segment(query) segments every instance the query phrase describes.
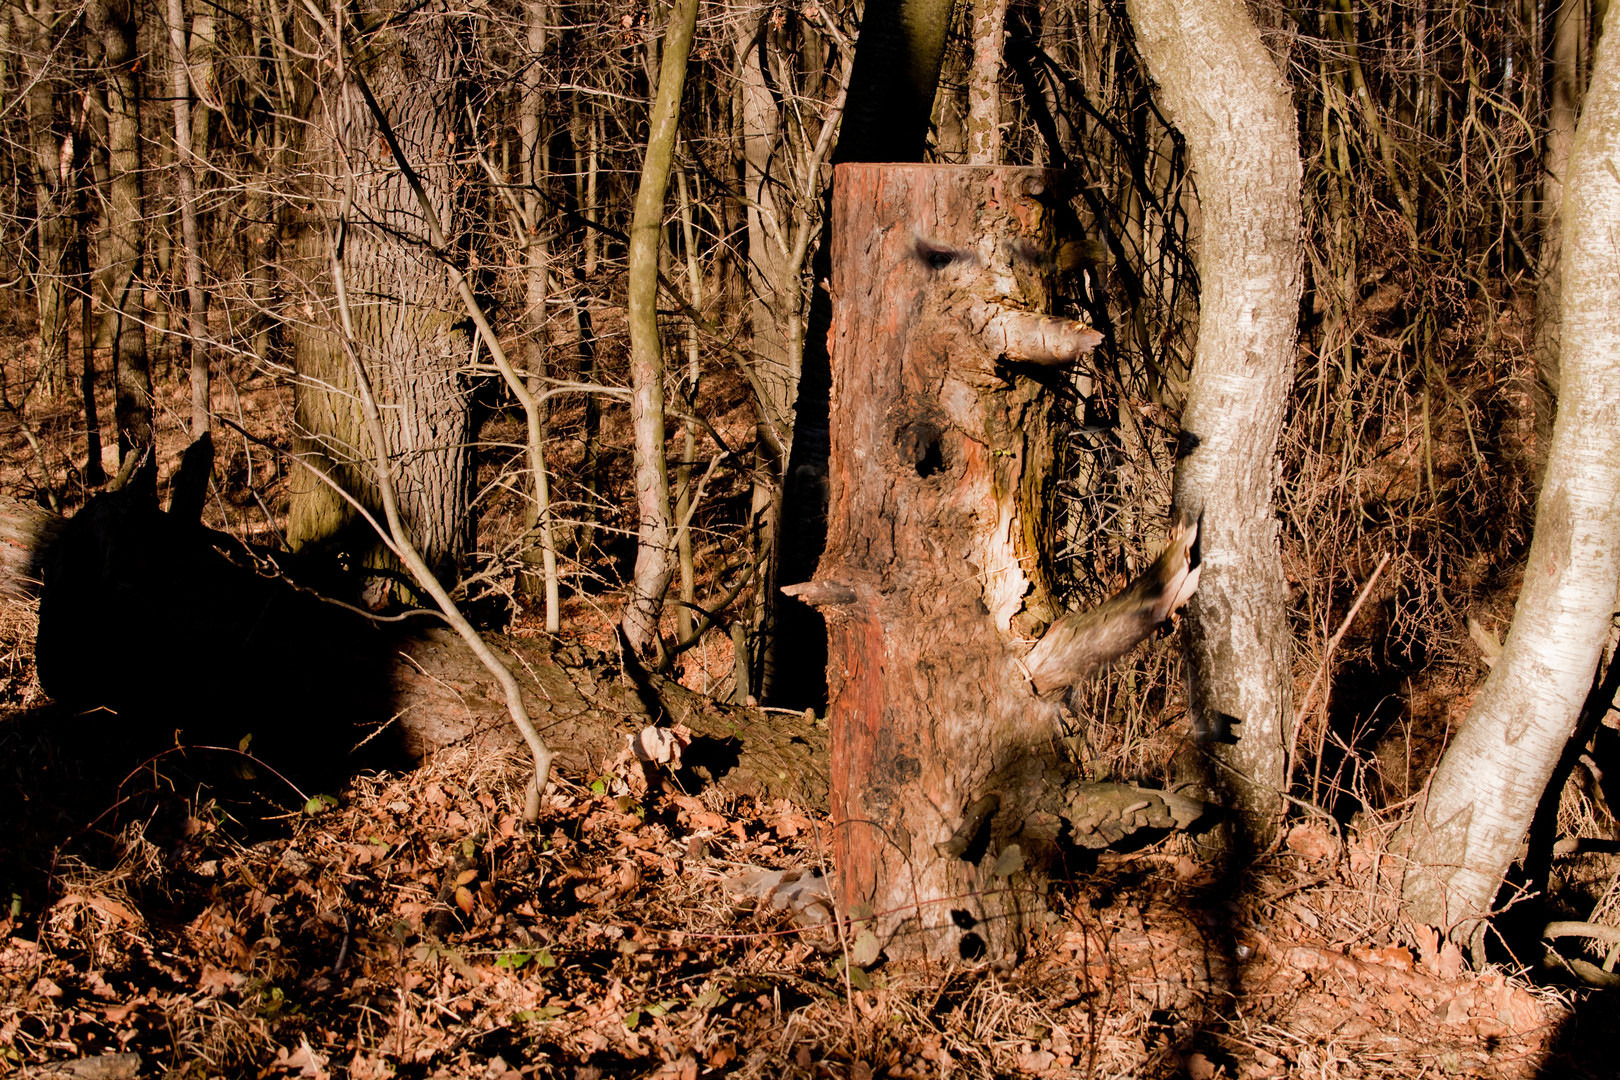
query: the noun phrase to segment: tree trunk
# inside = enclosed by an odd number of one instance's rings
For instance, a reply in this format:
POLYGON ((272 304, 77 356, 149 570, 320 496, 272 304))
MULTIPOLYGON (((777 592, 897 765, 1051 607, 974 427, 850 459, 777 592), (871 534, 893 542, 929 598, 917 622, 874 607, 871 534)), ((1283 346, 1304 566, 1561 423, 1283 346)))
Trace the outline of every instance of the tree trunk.
POLYGON ((866 6, 851 72, 847 103, 834 162, 920 161, 923 157, 947 40, 955 7, 955 0, 872 0, 866 6))
MULTIPOLYGON (((927 150, 927 138, 955 0, 872 0, 864 9, 832 162, 921 162, 927 150)), ((795 418, 783 499, 778 581, 803 582, 812 575, 822 554, 826 536, 827 465, 831 379, 827 344, 833 308, 824 287, 810 291, 805 320, 795 418)), ((826 693, 818 674, 826 636, 820 617, 802 608, 780 606, 773 647, 801 658, 800 665, 779 664, 774 673, 774 700, 799 706, 820 703, 826 693)), ((830 242, 822 240, 811 259, 811 280, 823 284, 831 278, 830 242)))
POLYGON ((1241 0, 1187 4, 1169 0, 1129 0, 1130 15, 1164 110, 1184 135, 1204 222, 1196 260, 1201 286, 1198 340, 1183 417, 1183 457, 1176 471, 1175 502, 1183 514, 1201 516, 1205 570, 1186 622, 1194 730, 1224 769, 1204 770, 1218 801, 1235 806, 1248 844, 1263 847, 1272 834, 1286 785, 1285 747, 1292 716, 1291 643, 1277 520, 1272 507, 1276 448, 1291 384, 1302 285, 1301 168, 1295 111, 1287 86, 1241 0), (1232 722, 1241 724, 1234 742, 1224 740, 1232 722))
POLYGON ((738 86, 747 245, 746 280, 751 337, 750 355, 758 416, 750 522, 759 582, 749 619, 749 676, 759 700, 767 700, 774 677, 775 591, 779 562, 783 475, 786 469, 784 442, 793 430, 793 408, 798 391, 800 354, 785 332, 786 321, 798 314, 800 265, 792 263, 784 238, 790 227, 791 199, 781 197, 778 189, 788 168, 782 121, 772 87, 781 85, 770 69, 769 19, 767 14, 746 18, 739 29, 740 76, 738 86))
POLYGON ((663 211, 673 159, 678 115, 685 82, 687 61, 695 26, 698 0, 675 0, 663 45, 663 60, 630 234, 627 318, 630 339, 632 395, 631 414, 635 443, 634 483, 639 521, 637 550, 631 593, 624 612, 623 628, 630 647, 646 659, 660 651, 659 623, 665 595, 674 572, 662 386, 664 369, 656 306, 663 211))
MULTIPOLYGON (((329 307, 317 317, 294 322, 296 450, 374 513, 380 506, 352 368, 344 352, 327 275, 343 196, 351 199, 342 250, 357 348, 383 406, 386 439, 398 481, 403 522, 419 550, 441 580, 453 580, 467 546, 471 427, 469 383, 470 340, 444 252, 434 250, 417 198, 385 145, 375 119, 352 87, 332 86, 322 96, 325 106, 311 133, 314 219, 306 220, 296 246, 307 284, 329 307)), ((355 50, 349 62, 368 65, 367 79, 453 248, 462 242, 466 215, 458 202, 463 22, 436 5, 415 8, 355 50)), ((346 551, 367 566, 389 565, 371 528, 329 485, 300 470, 289 511, 288 540, 294 549, 346 551)))
POLYGON ((1019 670, 1020 642, 1057 617, 1047 586, 1056 434, 1048 396, 1030 370, 997 362, 1004 357, 1039 363, 1071 362, 1101 338, 1076 323, 1038 316, 1052 298, 1042 253, 1055 249, 1048 177, 1040 169, 845 165, 836 170, 833 203, 831 506, 827 549, 812 583, 785 590, 820 608, 828 620, 832 799, 841 904, 850 917, 868 920, 892 955, 919 954, 946 960, 1015 954, 1033 903, 1014 850, 1049 856, 1051 820, 1033 807, 1059 770, 1049 753, 1057 707, 1037 696, 1019 670), (992 796, 1001 810, 983 813, 992 796))
POLYGON ((525 278, 527 318, 529 328, 528 401, 524 402, 533 505, 525 515, 527 541, 520 557, 527 571, 520 576, 519 585, 524 592, 543 595, 547 633, 560 631, 560 584, 557 564, 550 478, 545 468, 544 442, 548 432, 549 406, 540 397, 551 351, 550 288, 550 245, 540 231, 542 185, 549 181, 549 132, 542 123, 541 65, 544 61, 553 11, 551 3, 532 0, 524 5, 529 62, 524 71, 520 121, 527 271, 525 278))
POLYGON ((136 49, 137 19, 131 0, 96 0, 89 10, 90 22, 100 32, 107 80, 107 225, 102 242, 99 277, 104 306, 103 322, 98 335, 113 351, 115 386, 114 408, 121 460, 132 449, 152 445, 153 401, 145 328, 144 285, 141 272, 146 228, 142 186, 139 59, 136 49))
POLYGON ((973 43, 973 60, 968 86, 967 148, 969 164, 996 165, 1001 159, 1001 99, 1000 90, 1008 0, 974 0, 973 43))
POLYGON ((55 72, 46 71, 47 60, 64 34, 54 0, 19 1, 14 11, 18 35, 31 62, 26 64, 29 153, 28 172, 34 197, 38 263, 34 274, 39 326, 39 360, 44 391, 51 395, 68 394, 70 385, 67 330, 71 295, 68 287, 72 160, 62 161, 62 144, 55 104, 57 89, 55 72))
POLYGON ((190 106, 191 86, 183 0, 167 0, 166 16, 170 49, 171 83, 178 196, 181 230, 181 256, 184 267, 187 297, 186 340, 190 364, 190 385, 192 397, 191 435, 195 440, 208 433, 210 417, 207 311, 208 301, 203 286, 201 242, 198 229, 195 154, 190 106))
MULTIPOLYGON (((680 440, 680 462, 676 470, 676 497, 674 511, 677 524, 676 539, 681 604, 676 617, 676 638, 679 643, 687 642, 694 634, 695 572, 692 519, 695 510, 692 486, 698 436, 696 418, 688 418, 682 425, 680 440)), ((688 292, 691 304, 701 313, 703 307, 703 278, 700 266, 686 169, 683 165, 676 170, 678 208, 688 292)), ((695 321, 687 327, 687 367, 682 379, 684 393, 690 402, 696 402, 700 380, 700 333, 695 321)))
POLYGON ((1411 847, 1403 894, 1409 915, 1419 923, 1466 929, 1488 911, 1576 722, 1606 643, 1620 571, 1620 290, 1612 238, 1620 227, 1620 192, 1610 162, 1620 155, 1620 44, 1606 34, 1600 41, 1566 176, 1563 219, 1562 388, 1524 581, 1507 641, 1456 738, 1445 751, 1418 814, 1405 829, 1411 847))
POLYGON ((1587 46, 1587 0, 1561 0, 1554 14, 1547 90, 1548 102, 1540 198, 1542 214, 1533 346, 1536 369, 1532 393, 1538 460, 1544 461, 1550 445, 1560 385, 1559 356, 1561 333, 1560 321, 1562 225, 1564 182, 1575 132, 1581 91, 1581 57, 1587 46))

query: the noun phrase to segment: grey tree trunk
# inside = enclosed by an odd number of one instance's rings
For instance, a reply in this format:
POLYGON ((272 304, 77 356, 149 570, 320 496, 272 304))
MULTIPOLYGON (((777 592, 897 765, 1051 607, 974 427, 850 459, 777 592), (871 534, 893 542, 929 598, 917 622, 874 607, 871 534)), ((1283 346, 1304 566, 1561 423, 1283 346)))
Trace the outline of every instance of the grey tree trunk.
POLYGON ((1614 607, 1620 568, 1620 279, 1613 238, 1620 226, 1620 191, 1610 163, 1620 156, 1620 46, 1606 36, 1598 46, 1582 115, 1570 157, 1564 192, 1561 393, 1523 587, 1504 649, 1432 778, 1425 800, 1404 833, 1411 849, 1402 893, 1412 920, 1464 932, 1487 913, 1578 718, 1601 657, 1614 607))
POLYGON ((1287 86, 1242 0, 1213 0, 1191 5, 1173 0, 1130 0, 1129 11, 1161 105, 1185 138, 1203 215, 1197 262, 1201 284, 1199 336, 1182 423, 1187 452, 1176 471, 1175 500, 1182 514, 1202 515, 1204 568, 1200 587, 1188 610, 1186 639, 1195 733, 1222 734, 1235 720, 1235 743, 1207 737, 1202 743, 1218 764, 1205 775, 1218 800, 1234 806, 1249 844, 1262 845, 1271 834, 1286 784, 1285 743, 1291 716, 1291 649, 1276 516, 1272 507, 1276 449, 1292 375, 1302 285, 1301 166, 1296 116, 1287 86))
POLYGON ((136 47, 137 17, 131 0, 96 0, 88 10, 90 22, 101 38, 106 75, 107 127, 107 226, 102 238, 98 275, 104 308, 98 338, 112 349, 115 375, 115 412, 120 460, 132 449, 151 445, 153 401, 146 339, 142 268, 146 227, 142 185, 142 153, 140 129, 140 65, 136 47))
POLYGON ((1001 154, 1001 110, 1000 83, 1005 45, 1005 26, 1008 0, 974 0, 973 42, 973 61, 968 83, 967 149, 969 164, 998 165, 1001 154))
POLYGON ((183 0, 167 0, 166 15, 170 51, 172 100, 179 209, 181 220, 181 256, 184 267, 187 297, 186 337, 190 366, 192 400, 191 435, 198 439, 209 431, 209 355, 207 323, 208 297, 203 287, 202 260, 197 215, 197 184, 190 104, 191 86, 183 0))
POLYGON ((1534 350, 1536 377, 1532 390, 1538 459, 1544 461, 1550 443, 1560 384, 1559 357, 1561 334, 1560 303, 1562 288, 1562 223, 1564 182, 1575 131, 1581 91, 1581 57, 1587 47, 1588 11, 1586 0, 1561 0, 1554 15, 1548 83, 1548 109, 1541 189, 1542 226, 1535 307, 1534 350))
POLYGON ((779 197, 778 186, 792 174, 782 119, 772 88, 781 72, 772 73, 767 13, 745 18, 739 26, 739 95, 747 241, 746 279, 754 389, 759 413, 750 521, 760 579, 748 624, 754 652, 747 658, 752 683, 764 701, 774 679, 774 616, 785 461, 784 442, 793 430, 793 414, 801 372, 802 340, 790 341, 784 322, 798 314, 800 265, 791 261, 784 237, 789 233, 793 199, 779 197))
POLYGON ((43 373, 42 388, 49 394, 66 394, 70 386, 67 333, 70 299, 67 281, 72 193, 70 189, 71 167, 63 169, 61 136, 55 102, 57 89, 53 75, 46 70, 46 61, 70 20, 58 12, 54 0, 20 0, 12 13, 16 27, 16 37, 26 58, 25 72, 28 88, 26 99, 29 139, 29 176, 34 197, 38 260, 35 281, 39 328, 39 361, 43 373))
MULTIPOLYGON (((385 441, 394 466, 403 523, 416 546, 441 580, 452 578, 467 547, 471 425, 469 386, 470 337, 444 254, 435 251, 417 198, 383 142, 379 127, 352 84, 331 84, 320 97, 309 141, 315 215, 304 222, 296 246, 307 289, 330 302, 330 245, 345 193, 350 198, 343 256, 357 347, 383 409, 385 441)), ((464 236, 465 213, 455 197, 463 166, 457 159, 464 24, 437 3, 417 8, 352 51, 351 63, 366 64, 368 81, 452 246, 464 236)), ((352 366, 344 354, 335 309, 292 324, 292 341, 297 372, 295 449, 374 512, 381 506, 367 445, 352 366)), ((368 565, 386 565, 371 527, 327 484, 299 471, 289 512, 288 539, 296 550, 310 547, 347 551, 368 565)))
POLYGON ((549 429, 549 407, 540 396, 552 346, 551 323, 548 311, 551 290, 549 241, 540 234, 542 185, 549 181, 549 135, 542 116, 541 69, 554 16, 552 5, 544 0, 532 0, 524 5, 530 64, 525 68, 520 113, 524 224, 528 232, 525 296, 529 329, 528 398, 524 403, 531 469, 532 508, 524 515, 530 542, 520 554, 528 572, 520 576, 520 588, 544 595, 546 630, 555 634, 560 628, 560 590, 549 477, 545 471, 543 444, 549 429))

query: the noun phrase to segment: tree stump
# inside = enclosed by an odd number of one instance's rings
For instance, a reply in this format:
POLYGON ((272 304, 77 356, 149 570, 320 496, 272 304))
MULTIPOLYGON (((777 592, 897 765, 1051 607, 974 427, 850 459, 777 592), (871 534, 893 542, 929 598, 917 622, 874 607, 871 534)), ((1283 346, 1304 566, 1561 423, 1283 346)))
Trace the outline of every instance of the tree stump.
POLYGON ((866 921, 890 954, 953 960, 1015 955, 1040 897, 1028 871, 1054 855, 1064 824, 1039 803, 1070 774, 1051 752, 1057 706, 1033 690, 1018 659, 1057 615, 1048 584, 1058 441, 1049 383, 1102 338, 1082 323, 1047 316, 1053 295, 1055 182, 1045 171, 1032 168, 843 164, 835 172, 832 221, 834 322, 830 340, 833 375, 828 546, 812 582, 786 590, 821 609, 828 620, 832 806, 841 904, 850 917, 866 921))

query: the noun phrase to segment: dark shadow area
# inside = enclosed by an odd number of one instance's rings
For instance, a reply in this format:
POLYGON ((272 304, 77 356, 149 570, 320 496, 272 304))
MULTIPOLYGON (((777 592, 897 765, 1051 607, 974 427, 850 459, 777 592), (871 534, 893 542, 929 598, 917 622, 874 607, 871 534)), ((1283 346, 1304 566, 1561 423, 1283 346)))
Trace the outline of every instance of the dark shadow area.
MULTIPOLYGON (((0 863, 11 868, 3 885, 22 896, 42 889, 64 856, 91 862, 116 855, 114 837, 134 822, 160 847, 184 842, 193 816, 204 812, 240 823, 248 837, 267 819, 297 810, 312 796, 336 791, 358 768, 404 766, 408 761, 391 721, 387 665, 398 630, 336 605, 278 575, 266 555, 196 523, 184 475, 177 475, 171 512, 159 510, 151 471, 89 501, 45 554, 36 655, 40 682, 55 701, 0 723, 0 812, 9 827, 0 843, 0 863)), ((207 476, 209 453, 188 454, 188 465, 207 476)))
POLYGON ((1561 1025, 1548 1056, 1537 1076, 1550 1080, 1608 1080, 1615 1076, 1617 1068, 1616 1040, 1620 1038, 1620 993, 1613 991, 1584 991, 1577 1001, 1573 1015, 1561 1025))
MULTIPOLYGON (((248 751, 305 790, 325 790, 340 782, 355 766, 354 748, 389 716, 389 689, 385 678, 390 630, 281 577, 265 555, 174 513, 161 512, 147 487, 134 481, 120 490, 94 498, 68 522, 46 559, 36 654, 42 686, 70 713, 110 709, 135 744, 153 753, 180 744, 248 751)), ((368 757, 387 762, 391 747, 380 738, 367 744, 368 757)))

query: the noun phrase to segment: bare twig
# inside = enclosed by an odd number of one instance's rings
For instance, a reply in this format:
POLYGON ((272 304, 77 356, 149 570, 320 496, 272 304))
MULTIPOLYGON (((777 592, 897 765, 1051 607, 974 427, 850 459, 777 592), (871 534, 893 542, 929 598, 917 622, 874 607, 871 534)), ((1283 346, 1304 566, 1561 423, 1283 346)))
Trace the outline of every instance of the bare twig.
MULTIPOLYGON (((1335 650, 1362 607, 1379 577, 1391 558, 1391 552, 1385 552, 1361 589, 1354 603, 1327 644, 1321 661, 1291 727, 1285 776, 1291 776, 1296 757, 1299 732, 1310 715, 1315 704, 1318 691, 1327 675, 1335 650)), ((1321 757, 1325 741, 1326 719, 1326 695, 1323 703, 1324 715, 1316 746, 1316 763, 1313 778, 1311 800, 1313 804, 1317 801, 1321 772, 1321 757)))

